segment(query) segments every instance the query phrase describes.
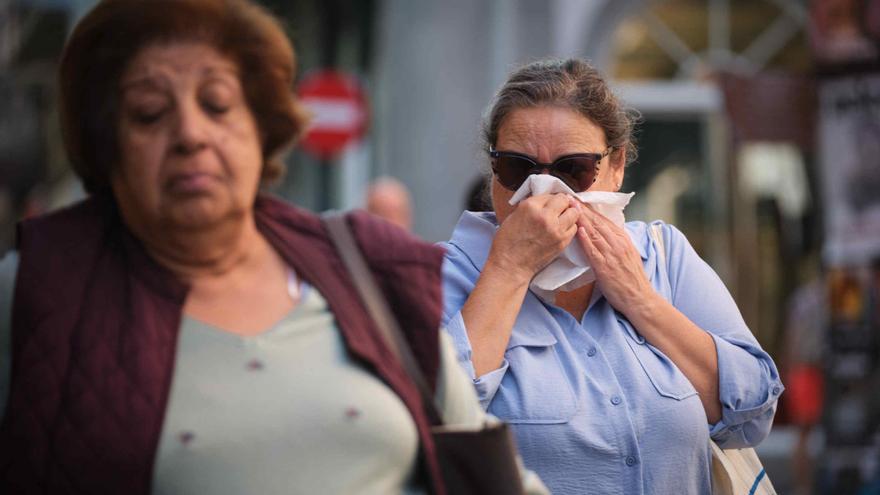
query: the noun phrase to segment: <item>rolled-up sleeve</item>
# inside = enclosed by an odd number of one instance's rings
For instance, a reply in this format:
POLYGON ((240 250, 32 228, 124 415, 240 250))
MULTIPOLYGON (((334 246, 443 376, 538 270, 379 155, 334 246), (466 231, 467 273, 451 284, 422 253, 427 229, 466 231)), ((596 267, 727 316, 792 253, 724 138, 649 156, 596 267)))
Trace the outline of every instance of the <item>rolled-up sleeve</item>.
POLYGON ((444 322, 446 331, 452 338, 456 359, 472 380, 475 379, 475 371, 472 362, 472 349, 467 334, 466 328, 460 310, 451 316, 448 320, 444 322))
POLYGON ((673 305, 698 326, 709 333, 714 340, 718 358, 719 400, 722 406, 722 419, 710 427, 710 436, 723 448, 738 448, 754 446, 761 442, 770 431, 778 399, 784 389, 774 361, 761 347, 745 323, 732 297, 716 273, 698 256, 684 236, 674 227, 667 225, 664 230, 666 244, 669 248, 669 275, 673 305))
POLYGON ((719 399, 722 405, 722 419, 711 427, 710 435, 723 448, 739 448, 756 445, 767 436, 772 425, 778 398, 784 389, 771 359, 762 350, 753 348, 747 343, 740 342, 735 344, 716 335, 712 335, 715 342, 718 357, 719 379, 719 399))
POLYGON ((447 251, 446 257, 443 264, 443 278, 444 308, 442 324, 453 341, 457 361, 472 380, 481 406, 486 409, 497 391, 508 368, 508 361, 504 360, 499 368, 477 378, 472 361, 472 350, 464 320, 461 314, 461 310, 474 286, 479 273, 467 257, 455 245, 444 245, 447 251))

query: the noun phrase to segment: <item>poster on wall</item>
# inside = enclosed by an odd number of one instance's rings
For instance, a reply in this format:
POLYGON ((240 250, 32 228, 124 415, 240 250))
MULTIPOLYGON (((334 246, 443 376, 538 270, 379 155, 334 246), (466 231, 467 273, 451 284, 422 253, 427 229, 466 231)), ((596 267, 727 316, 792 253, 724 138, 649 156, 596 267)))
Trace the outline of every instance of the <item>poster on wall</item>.
POLYGON ((876 60, 880 53, 880 4, 880 0, 813 0, 810 4, 810 24, 809 37, 813 53, 820 65, 843 65, 876 60))
POLYGON ((826 238, 824 254, 826 262, 833 266, 863 264, 880 257, 880 72, 825 79, 819 84, 819 169, 825 202, 825 222, 826 238))

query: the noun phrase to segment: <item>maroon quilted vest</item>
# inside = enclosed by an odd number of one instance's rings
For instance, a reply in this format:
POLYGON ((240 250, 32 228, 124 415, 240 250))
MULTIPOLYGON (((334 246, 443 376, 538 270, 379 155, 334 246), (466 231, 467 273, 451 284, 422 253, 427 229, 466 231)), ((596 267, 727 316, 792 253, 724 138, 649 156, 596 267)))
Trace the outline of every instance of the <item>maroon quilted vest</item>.
MULTIPOLYGON (((125 229, 110 199, 92 198, 70 208, 22 223, 19 228, 19 265, 13 311, 13 370, 9 400, 0 430, 0 494, 148 494, 173 371, 178 329, 188 288, 147 256, 139 242, 125 229)), ((435 493, 444 493, 427 418, 422 409, 419 393, 394 359, 372 323, 318 217, 274 199, 262 197, 255 202, 256 220, 260 232, 294 270, 323 294, 335 316, 350 355, 370 369, 398 394, 415 419, 421 442, 421 474, 435 493)), ((438 330, 442 305, 440 273, 443 252, 359 211, 348 216, 353 232, 430 381, 434 384, 439 361, 438 330)))

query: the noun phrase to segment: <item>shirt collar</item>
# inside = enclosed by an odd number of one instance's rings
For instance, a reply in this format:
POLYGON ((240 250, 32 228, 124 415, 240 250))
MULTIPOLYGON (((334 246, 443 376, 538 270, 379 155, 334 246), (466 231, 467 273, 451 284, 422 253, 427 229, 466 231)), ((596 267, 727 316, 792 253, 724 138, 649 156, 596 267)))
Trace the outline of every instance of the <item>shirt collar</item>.
POLYGON ((464 211, 455 227, 449 243, 458 247, 468 257, 475 267, 481 270, 486 263, 495 233, 498 227, 496 216, 494 212, 480 212, 464 211))
POLYGON ((648 246, 651 242, 650 237, 647 233, 647 225, 643 222, 629 222, 625 224, 625 228, 644 263, 648 258, 648 246))

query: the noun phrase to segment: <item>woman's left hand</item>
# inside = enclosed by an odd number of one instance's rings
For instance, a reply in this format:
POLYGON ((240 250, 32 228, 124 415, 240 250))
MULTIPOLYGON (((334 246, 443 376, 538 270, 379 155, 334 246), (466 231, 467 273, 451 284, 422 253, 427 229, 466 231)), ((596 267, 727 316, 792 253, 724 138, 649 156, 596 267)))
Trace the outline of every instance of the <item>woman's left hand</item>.
POLYGON ((715 344, 709 333, 698 327, 654 290, 644 272, 641 257, 626 231, 587 205, 580 204, 577 238, 595 272, 597 283, 607 301, 627 318, 633 326, 650 343, 671 359, 694 386, 698 393, 710 424, 715 424, 722 418, 721 405, 719 401, 718 364, 715 344))
POLYGON ((651 301, 652 297, 656 294, 644 272, 641 257, 626 231, 601 214, 592 209, 589 205, 579 203, 580 215, 578 221, 578 231, 576 236, 588 259, 603 295, 614 308, 625 314, 651 301))

